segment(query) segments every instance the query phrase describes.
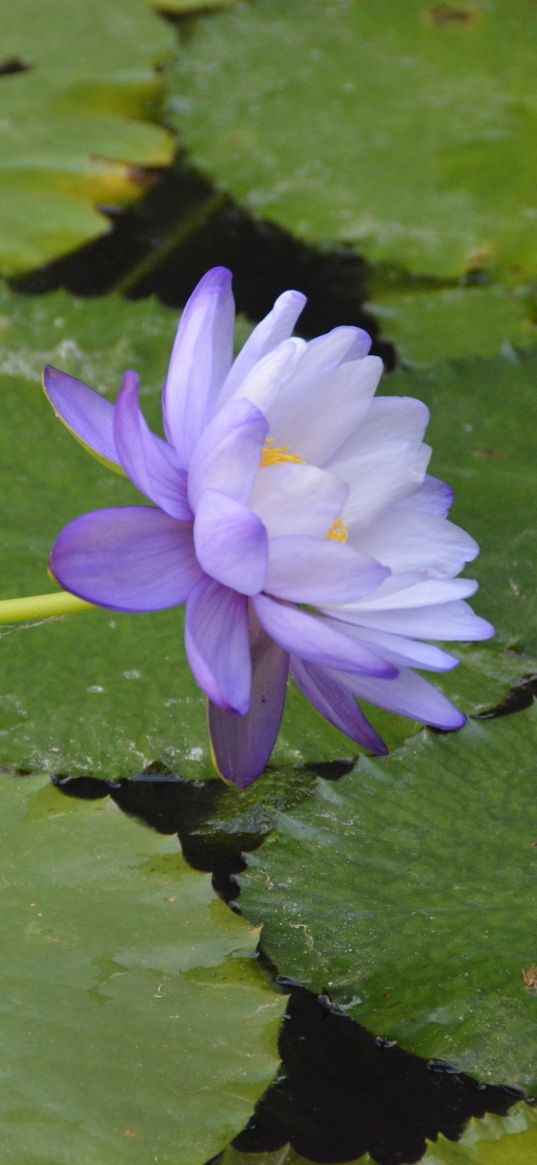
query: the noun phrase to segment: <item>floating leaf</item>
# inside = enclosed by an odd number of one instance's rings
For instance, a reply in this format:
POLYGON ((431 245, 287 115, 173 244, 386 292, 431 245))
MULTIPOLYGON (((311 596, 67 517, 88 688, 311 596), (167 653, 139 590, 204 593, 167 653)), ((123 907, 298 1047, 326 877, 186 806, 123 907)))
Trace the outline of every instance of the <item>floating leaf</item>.
POLYGON ((381 762, 362 758, 356 771, 337 785, 320 784, 318 793, 295 811, 280 817, 279 828, 249 860, 240 903, 247 918, 263 926, 263 945, 280 972, 318 991, 327 991, 362 1024, 424 1056, 442 1058, 488 1082, 511 1083, 531 1088, 537 1084, 537 995, 523 977, 537 962, 535 923, 537 904, 537 818, 531 797, 537 742, 537 709, 485 725, 472 724, 457 734, 439 736, 425 732, 381 762))
POLYGON ((1 1099, 2 1159, 12 1165, 106 1161, 108 1165, 153 1161, 174 1165, 201 1165, 239 1131, 275 1070, 277 1028, 286 1000, 274 993, 253 957, 257 935, 215 898, 208 876, 189 870, 178 853, 177 844, 126 820, 111 802, 82 803, 65 800, 41 778, 4 778, 0 784, 4 881, 2 923, 1 1017, 5 1076, 1 1099))
POLYGON ((174 53, 174 32, 141 0, 87 0, 83 3, 57 0, 52 10, 40 0, 23 0, 3 7, 1 59, 14 62, 19 68, 0 76, 2 119, 0 126, 0 269, 11 276, 60 256, 108 229, 100 208, 122 205, 140 196, 147 187, 147 179, 139 169, 170 164, 175 143, 171 134, 153 122, 165 88, 158 72, 174 53))
POLYGON ((475 1120, 470 1123, 460 1142, 453 1143, 440 1136, 437 1141, 429 1150, 423 1159, 423 1165, 533 1165, 537 1154, 537 1120, 534 1112, 527 1105, 518 1106, 505 1118, 489 1116, 482 1120, 475 1120))
POLYGON ((510 0, 464 0, 456 5, 390 0, 369 4, 312 0, 307 9, 283 0, 255 0, 215 19, 202 22, 184 47, 177 79, 177 102, 171 104, 170 115, 195 163, 256 213, 311 242, 350 243, 369 260, 419 273, 452 278, 477 268, 498 268, 518 282, 537 271, 537 220, 534 213, 537 178, 537 126, 534 90, 534 45, 537 32, 537 12, 529 0, 513 5, 510 0))
POLYGON ((405 363, 425 367, 447 357, 452 360, 473 356, 499 356, 507 344, 511 343, 520 348, 532 346, 536 341, 535 306, 531 299, 519 296, 499 285, 485 287, 420 289, 397 286, 373 289, 367 308, 378 320, 382 334, 395 344, 399 358, 405 363))

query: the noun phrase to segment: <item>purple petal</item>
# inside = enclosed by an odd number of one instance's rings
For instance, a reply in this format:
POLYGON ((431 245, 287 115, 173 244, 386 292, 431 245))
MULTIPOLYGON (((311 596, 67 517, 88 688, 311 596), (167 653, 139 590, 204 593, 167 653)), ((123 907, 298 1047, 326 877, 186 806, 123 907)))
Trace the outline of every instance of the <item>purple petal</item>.
POLYGON ((446 730, 460 729, 466 723, 466 716, 457 709, 448 699, 426 680, 409 669, 402 669, 398 677, 387 684, 384 680, 371 677, 343 675, 338 677, 354 694, 380 707, 426 724, 446 730))
POLYGON ((375 588, 389 575, 389 571, 373 559, 343 544, 321 538, 316 538, 306 535, 288 535, 269 539, 268 544, 268 568, 264 590, 272 595, 295 602, 326 606, 356 601, 375 588))
POLYGON ((218 490, 240 502, 247 502, 260 465, 262 449, 268 430, 268 424, 262 413, 246 398, 241 398, 218 412, 202 433, 194 451, 189 469, 188 488, 190 502, 194 510, 202 491, 209 488, 218 490))
POLYGON ((230 367, 233 347, 234 303, 231 288, 231 274, 223 267, 211 269, 201 280, 184 308, 173 349, 163 395, 163 409, 165 429, 169 441, 174 447, 181 465, 187 467, 193 450, 211 414, 215 398, 230 367))
POLYGON ((218 706, 244 715, 248 712, 251 686, 251 665, 248 626, 248 599, 210 579, 202 579, 190 594, 186 609, 185 646, 190 666, 197 682, 212 702, 218 706))
POLYGON ((206 490, 199 499, 194 526, 194 540, 197 557, 204 571, 212 578, 244 595, 256 595, 263 588, 267 566, 267 535, 263 523, 247 506, 215 490, 206 490))
POLYGON ((123 473, 116 447, 113 430, 113 418, 114 408, 112 403, 82 382, 48 364, 44 369, 43 378, 44 391, 58 417, 86 449, 117 472, 123 473))
POLYGON ((382 661, 365 647, 329 626, 327 622, 292 606, 286 606, 263 595, 258 595, 251 601, 262 625, 270 636, 291 654, 296 654, 299 658, 328 667, 345 670, 353 674, 379 676, 387 678, 394 677, 399 673, 393 666, 382 661))
POLYGON ((268 761, 278 734, 285 702, 288 672, 288 655, 265 634, 254 614, 250 624, 252 663, 252 685, 249 711, 242 717, 209 703, 209 727, 215 762, 222 776, 240 787, 247 787, 261 775, 268 761))
POLYGON ((222 388, 219 400, 219 406, 227 402, 256 363, 280 344, 291 336, 297 319, 306 304, 306 297, 298 291, 290 290, 280 295, 274 305, 272 310, 254 329, 235 360, 222 388))
POLYGON ((146 612, 175 606, 185 601, 192 588, 203 577, 194 555, 191 524, 176 521, 160 510, 149 507, 125 507, 120 509, 106 509, 82 515, 67 525, 56 540, 51 554, 50 567, 55 579, 67 590, 97 605, 124 612, 146 612))
POLYGON ((114 432, 116 447, 125 472, 138 489, 171 517, 184 521, 191 521, 193 516, 188 503, 186 491, 186 472, 178 467, 173 449, 150 431, 139 407, 139 377, 133 372, 126 372, 114 411, 114 432))
POLYGON ((303 661, 294 656, 291 660, 291 670, 298 685, 306 697, 323 717, 327 719, 348 737, 379 755, 386 755, 388 750, 385 744, 372 727, 362 712, 348 688, 338 682, 330 672, 303 661))
MULTIPOLYGON (((404 636, 345 622, 346 633, 368 645, 383 658, 398 668, 411 667, 435 671, 444 671, 451 670, 458 665, 459 660, 434 645, 404 636)), ((338 628, 338 615, 330 621, 332 626, 338 628)))

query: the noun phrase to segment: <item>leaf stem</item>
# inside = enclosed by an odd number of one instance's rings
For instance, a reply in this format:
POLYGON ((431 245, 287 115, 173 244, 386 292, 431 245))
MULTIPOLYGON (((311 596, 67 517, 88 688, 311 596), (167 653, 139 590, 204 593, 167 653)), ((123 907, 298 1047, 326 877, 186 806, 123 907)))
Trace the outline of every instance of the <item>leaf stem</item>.
POLYGON ((0 624, 5 624, 50 618, 95 609, 94 605, 66 591, 60 591, 52 593, 6 600, 0 600, 0 624))

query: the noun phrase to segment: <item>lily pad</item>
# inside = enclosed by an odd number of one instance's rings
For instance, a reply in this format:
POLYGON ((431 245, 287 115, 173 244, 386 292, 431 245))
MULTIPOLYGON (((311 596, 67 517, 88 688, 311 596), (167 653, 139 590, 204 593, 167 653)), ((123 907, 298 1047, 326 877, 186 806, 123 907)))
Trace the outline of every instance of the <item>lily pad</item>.
POLYGON ((423 1159, 423 1165, 533 1165, 537 1152, 537 1119, 534 1111, 524 1104, 515 1108, 506 1118, 488 1116, 482 1120, 472 1120, 460 1141, 454 1144, 440 1135, 437 1141, 429 1150, 423 1159))
POLYGON ((537 227, 535 196, 537 181, 537 125, 534 90, 534 45, 537 32, 537 12, 529 0, 513 5, 510 0, 463 0, 458 5, 380 0, 372 5, 312 0, 307 9, 283 0, 257 0, 199 25, 183 49, 170 116, 195 164, 256 213, 310 242, 350 243, 369 260, 416 273, 452 278, 476 269, 495 268, 519 283, 537 271, 537 227))
POLYGON ((148 186, 148 175, 140 170, 170 164, 176 147, 171 133, 154 123, 164 90, 162 69, 173 57, 175 44, 173 32, 143 0, 86 0, 81 4, 58 0, 52 8, 38 0, 3 6, 1 60, 14 63, 0 78, 2 117, 0 125, 0 271, 15 275, 61 256, 109 228, 100 208, 120 206, 139 197, 148 186))
POLYGON ((537 958, 535 923, 537 904, 537 816, 531 799, 537 743, 537 708, 488 724, 471 724, 457 734, 440 736, 425 732, 381 762, 362 758, 356 772, 335 786, 320 783, 318 792, 296 811, 279 817, 279 828, 248 861, 241 900, 245 916, 263 927, 263 945, 281 974, 295 978, 317 992, 327 991, 355 1018, 380 1035, 399 1040, 406 1048, 428 1058, 441 1058, 489 1083, 510 1083, 533 1089, 537 1084, 537 995, 531 984, 537 958))
POLYGON ((536 342, 535 303, 531 297, 519 296, 499 285, 485 287, 427 288, 419 289, 400 286, 386 287, 381 285, 373 290, 367 308, 378 320, 382 334, 395 345, 399 357, 404 364, 426 367, 442 359, 458 360, 470 356, 492 357, 500 355, 506 344, 514 344, 517 348, 531 347, 536 342))
POLYGON ((238 1132, 276 1069, 276 1033, 286 1000, 274 993, 253 956, 258 935, 214 897, 209 878, 187 868, 173 839, 164 839, 124 818, 111 802, 68 802, 42 778, 3 778, 0 787, 4 871, 1 1000, 4 1078, 1 1101, 2 1159, 8 1165, 106 1161, 108 1165, 156 1160, 165 1165, 201 1165, 238 1132))

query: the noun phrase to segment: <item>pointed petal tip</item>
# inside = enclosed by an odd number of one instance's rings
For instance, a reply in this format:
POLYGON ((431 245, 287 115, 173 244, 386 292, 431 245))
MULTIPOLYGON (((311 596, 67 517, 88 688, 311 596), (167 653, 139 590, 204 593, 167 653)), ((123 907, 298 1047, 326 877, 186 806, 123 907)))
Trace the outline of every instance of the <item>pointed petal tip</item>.
POLYGON ((203 287, 208 289, 212 288, 219 290, 231 287, 233 276, 231 271, 227 268, 223 266, 215 266, 207 271, 198 284, 198 290, 203 287))

